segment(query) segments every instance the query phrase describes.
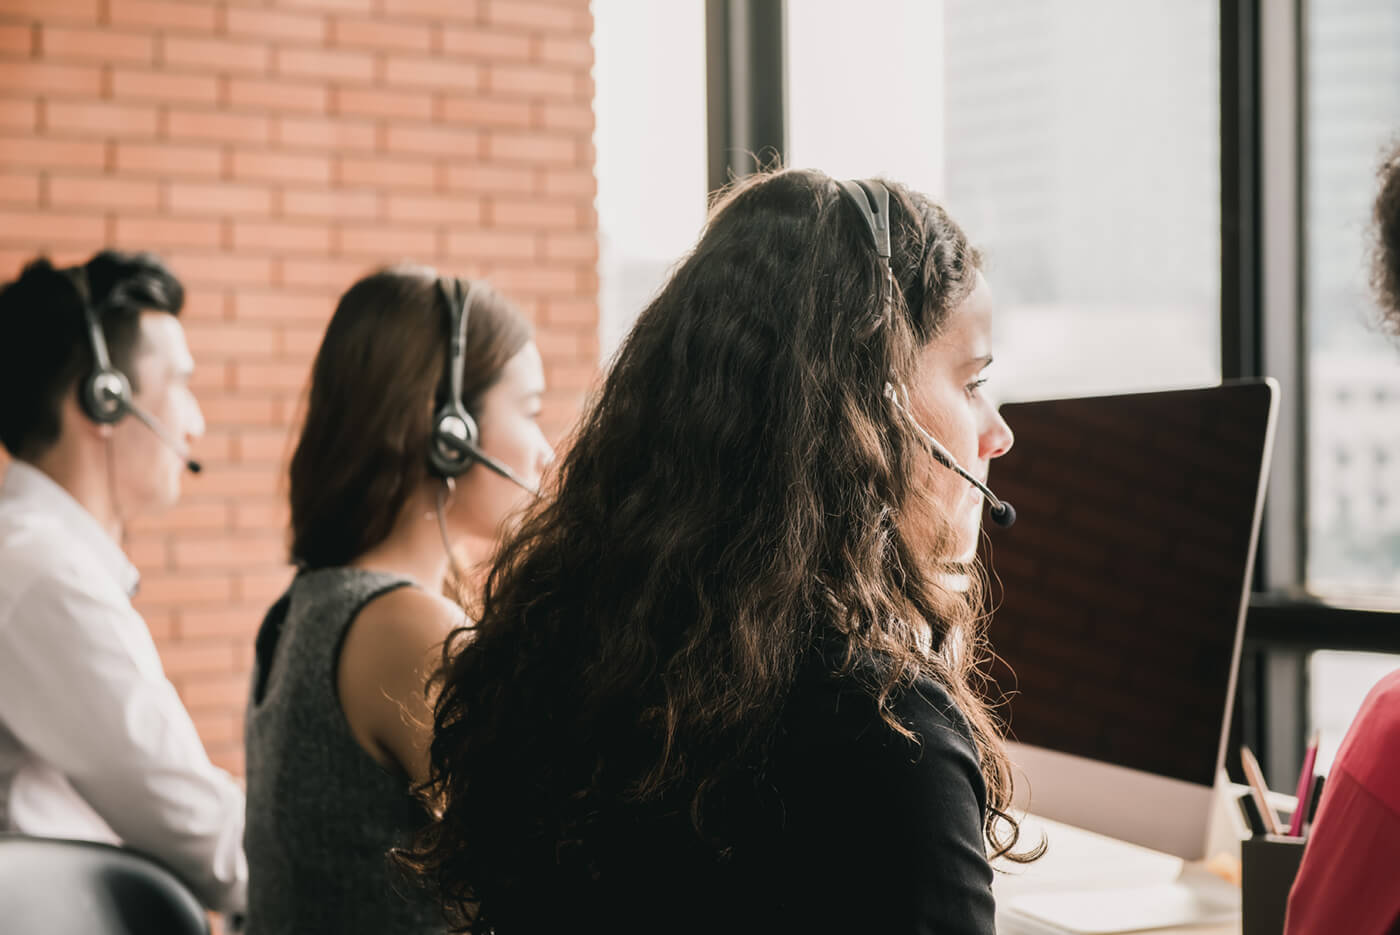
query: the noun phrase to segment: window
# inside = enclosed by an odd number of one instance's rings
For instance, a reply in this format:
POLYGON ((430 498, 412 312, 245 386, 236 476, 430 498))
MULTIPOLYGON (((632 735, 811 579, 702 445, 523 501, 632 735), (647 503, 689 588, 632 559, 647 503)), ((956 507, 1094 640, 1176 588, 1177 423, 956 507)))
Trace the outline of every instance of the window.
POLYGON ((819 167, 841 178, 885 173, 941 199, 985 255, 988 280, 999 300, 993 385, 1004 400, 1212 384, 1220 378, 1219 0, 944 0, 865 0, 862 17, 839 17, 837 1, 788 4, 790 164, 819 167))
POLYGON ((1376 605, 1400 605, 1400 514, 1384 508, 1389 495, 1400 488, 1400 464, 1393 455, 1400 446, 1400 347, 1382 337, 1374 327, 1377 312, 1368 285, 1370 211, 1376 190, 1375 169, 1400 132, 1400 7, 1391 0, 1317 0, 1303 4, 1304 70, 1304 294, 1307 348, 1309 461, 1306 572, 1308 589, 1324 596, 1376 605), (1369 459, 1347 449, 1359 441, 1373 447, 1369 459))
POLYGON ((703 225, 706 211, 706 97, 705 18, 703 0, 657 3, 648 0, 593 0, 596 90, 595 95, 599 241, 600 310, 599 321, 600 359, 606 363, 638 314, 660 288, 676 261, 691 249, 703 225))

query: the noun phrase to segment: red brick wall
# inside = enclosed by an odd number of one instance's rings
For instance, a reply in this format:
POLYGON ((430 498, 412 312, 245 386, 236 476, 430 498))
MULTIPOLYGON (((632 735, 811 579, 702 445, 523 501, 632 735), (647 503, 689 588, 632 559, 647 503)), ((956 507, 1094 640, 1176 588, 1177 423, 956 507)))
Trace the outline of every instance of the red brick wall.
POLYGON ((262 612, 290 576, 284 562, 284 467, 289 430, 316 345, 339 292, 374 265, 408 258, 495 282, 534 319, 550 385, 545 427, 557 438, 574 417, 597 359, 591 17, 584 0, 0 0, 0 279, 12 278, 23 260, 41 251, 68 263, 106 244, 158 250, 189 287, 185 326, 198 363, 196 387, 209 427, 198 451, 206 472, 188 481, 179 507, 130 531, 127 550, 143 573, 140 608, 216 763, 241 772, 241 723, 253 637, 262 612))

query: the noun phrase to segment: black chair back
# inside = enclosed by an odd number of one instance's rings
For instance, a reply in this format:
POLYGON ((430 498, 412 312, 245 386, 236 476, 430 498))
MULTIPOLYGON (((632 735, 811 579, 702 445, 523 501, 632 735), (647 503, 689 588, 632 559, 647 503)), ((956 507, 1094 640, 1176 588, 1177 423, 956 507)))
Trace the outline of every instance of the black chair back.
POLYGON ((0 834, 0 926, 4 931, 46 933, 50 935, 135 935, 139 933, 168 933, 172 935, 209 935, 209 924, 204 908, 176 875, 157 861, 129 849, 91 842, 33 837, 15 834, 0 834))

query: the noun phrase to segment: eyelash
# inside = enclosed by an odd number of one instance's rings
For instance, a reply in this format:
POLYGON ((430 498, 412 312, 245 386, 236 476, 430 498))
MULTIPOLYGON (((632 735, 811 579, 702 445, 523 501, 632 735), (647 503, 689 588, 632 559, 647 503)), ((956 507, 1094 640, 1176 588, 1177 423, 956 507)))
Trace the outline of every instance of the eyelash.
POLYGON ((988 378, 980 378, 965 386, 965 390, 969 396, 974 396, 980 388, 988 382, 988 378))

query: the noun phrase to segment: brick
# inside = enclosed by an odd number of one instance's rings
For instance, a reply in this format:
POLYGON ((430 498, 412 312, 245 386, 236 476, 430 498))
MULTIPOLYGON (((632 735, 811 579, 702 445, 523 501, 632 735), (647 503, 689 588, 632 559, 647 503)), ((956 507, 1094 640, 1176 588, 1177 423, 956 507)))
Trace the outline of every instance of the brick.
POLYGON ((578 155, 574 136, 554 136, 493 131, 487 135, 486 150, 489 158, 506 162, 522 162, 545 165, 573 165, 578 155))
POLYGON ((193 220, 164 217, 135 217, 120 215, 115 220, 115 238, 119 245, 135 249, 194 247, 217 247, 221 244, 222 228, 221 222, 209 220, 193 220))
POLYGON ((497 198, 489 201, 490 223, 497 227, 505 229, 518 229, 534 231, 545 230, 569 230, 578 228, 578 210, 573 203, 538 199, 519 199, 497 198))
POLYGON ((324 41, 328 33, 326 17, 315 13, 294 13, 264 9, 229 6, 225 13, 225 28, 228 35, 313 43, 319 45, 324 41))
POLYGON ((255 73, 261 74, 267 71, 270 63, 270 49, 263 43, 211 38, 176 36, 166 36, 163 45, 163 62, 168 65, 187 66, 209 71, 255 73))
MULTIPOLYGON (((407 23, 394 20, 351 17, 337 17, 331 21, 331 36, 335 46, 427 52, 432 48, 432 29, 427 23, 407 23)), ((390 6, 391 11, 397 16, 397 6, 390 6)))
MULTIPOLYGON (((206 610, 183 612, 178 615, 177 631, 182 638, 239 638, 254 639, 265 609, 246 608, 238 610, 206 610)), ((247 701, 250 681, 243 673, 224 673, 211 673, 201 678, 188 681, 181 689, 180 696, 184 704, 191 709, 211 708, 217 710, 232 710, 247 701)))
POLYGON ((0 87, 8 94, 43 94, 47 99, 59 95, 74 95, 97 96, 101 91, 101 70, 98 66, 54 64, 36 61, 0 61, 0 87))
POLYGON ((269 604, 284 592, 292 577, 292 571, 285 569, 267 571, 241 570, 235 574, 236 587, 241 600, 262 605, 269 604))
POLYGON ((219 95, 218 79, 210 75, 129 69, 119 67, 112 70, 112 97, 121 101, 139 100, 162 101, 213 105, 217 103, 219 95))
POLYGON ((212 32, 216 26, 217 7, 214 3, 194 2, 184 2, 180 0, 107 0, 109 21, 114 25, 150 27, 164 31, 180 30, 200 32, 212 32))
POLYGON ((322 114, 327 113, 331 92, 327 84, 294 82, 285 79, 231 78, 228 83, 228 101, 232 108, 246 110, 322 114))
POLYGON ((55 20, 96 23, 99 16, 99 0, 4 0, 3 13, 7 18, 48 22, 55 20))
POLYGON ((232 171, 235 178, 262 181, 281 181, 328 184, 331 178, 331 161, 328 155, 293 154, 276 151, 235 151, 232 156, 232 171))
MULTIPOLYGON (((289 508, 284 499, 280 498, 259 501, 251 498, 237 503, 234 512, 234 528, 240 530, 253 530, 286 529, 289 523, 289 508)), ((284 438, 278 454, 270 458, 264 459, 244 457, 243 463, 264 463, 278 466, 279 472, 290 457, 291 451, 291 440, 284 438)), ((286 587, 284 583, 278 592, 286 587)), ((275 598, 275 592, 268 600, 275 598)))
POLYGON ((389 56, 385 57, 385 77, 388 85, 415 86, 437 91, 455 91, 474 90, 480 86, 482 69, 478 65, 436 58, 389 56))
MULTIPOLYGON (((373 8, 373 0, 277 0, 278 5, 289 8, 320 10, 331 12, 369 13, 373 8)), ((396 4, 398 0, 391 0, 396 4)))
POLYGON ((37 100, 31 99, 0 98, 0 128, 33 131, 37 126, 37 100))
POLYGON ((139 209, 156 210, 159 204, 160 190, 157 182, 119 179, 109 176, 76 177, 72 176, 52 176, 48 182, 48 196, 50 205, 60 208, 99 207, 117 209, 139 209))
POLYGON ((596 178, 592 172, 586 169, 547 169, 543 175, 543 190, 548 195, 573 195, 592 200, 596 195, 596 178))
POLYGON ((519 167, 453 162, 446 167, 446 185, 451 191, 489 193, 529 193, 536 190, 536 173, 533 169, 519 167))
POLYGON ((396 17, 422 17, 435 20, 455 20, 474 23, 478 17, 478 5, 476 0, 393 0, 392 9, 396 17))
POLYGON ((215 184, 171 181, 168 191, 169 210, 173 213, 212 216, 266 216, 271 212, 271 190, 264 186, 232 184, 226 182, 215 184))
POLYGON ((263 326, 221 321, 186 321, 185 332, 191 351, 196 358, 203 360, 222 360, 228 358, 265 357, 274 354, 278 344, 278 331, 270 325, 263 326))
POLYGON ((331 244, 331 233, 328 225, 297 223, 275 222, 234 221, 233 226, 233 248, 239 251, 253 253, 271 251, 275 253, 308 253, 323 254, 329 251, 331 244))
POLYGON ((15 23, 0 23, 0 54, 17 57, 28 56, 34 51, 35 30, 29 24, 15 23))
POLYGON ((344 253, 378 258, 387 261, 401 259, 417 259, 431 255, 436 252, 436 232, 430 229, 417 229, 390 227, 383 225, 345 226, 340 231, 340 249, 344 253))
MULTIPOLYGON (((276 492, 279 473, 270 466, 246 466, 229 464, 200 478, 200 490, 203 495, 236 498, 248 496, 273 496, 276 492)), ((234 550, 239 540, 225 541, 229 552, 221 556, 202 555, 198 540, 186 535, 174 541, 175 568, 229 568, 244 564, 265 564, 276 559, 279 551, 275 548, 258 555, 259 547, 244 542, 246 553, 241 556, 234 550), (181 547, 188 547, 188 551, 182 556, 181 547)), ((266 393, 252 393, 246 388, 238 391, 243 395, 271 395, 266 393)))
POLYGON ((486 70, 486 87, 494 94, 537 98, 574 99, 576 92, 575 71, 526 65, 492 64, 486 70))
POLYGON ((178 642, 168 643, 161 648, 161 659, 167 674, 171 678, 192 673, 230 671, 233 667, 234 658, 231 645, 225 642, 178 642))
MULTIPOLYGON (((227 528, 231 510, 226 502, 207 500, 192 500, 187 498, 172 507, 153 513, 145 514, 134 520, 128 525, 128 536, 134 537, 166 539, 169 533, 182 531, 187 532, 203 531, 207 534, 227 528)), ((140 603, 151 604, 164 603, 160 599, 165 593, 178 591, 190 597, 195 596, 191 589, 181 587, 181 582, 167 578, 162 572, 143 577, 138 597, 140 603)))
POLYGON ((308 384, 309 368, 304 362, 289 363, 266 361, 243 360, 234 362, 234 388, 240 390, 267 390, 297 392, 308 384))
POLYGON ((201 394, 199 399, 207 424, 240 426, 247 425, 270 425, 278 422, 275 401, 265 398, 249 398, 243 395, 231 395, 201 394))
MULTIPOLYGON (((284 261, 282 277, 284 284, 294 287, 307 287, 339 292, 366 273, 371 264, 366 259, 329 259, 289 258, 284 261)), ((323 315, 323 309, 314 305, 307 305, 306 313, 323 315)))
POLYGON ((444 96, 438 99, 438 117, 444 123, 474 126, 494 126, 523 129, 532 125, 534 108, 531 102, 523 100, 505 100, 484 96, 444 96))
POLYGON ((477 225, 483 215, 480 199, 437 195, 431 196, 398 195, 390 193, 387 203, 387 216, 390 221, 416 223, 436 223, 460 225, 477 225))
POLYGON ((577 269, 531 265, 521 266, 512 265, 493 268, 488 275, 495 285, 508 295, 548 297, 576 295, 588 291, 583 285, 583 278, 577 269))
POLYGON ((48 101, 45 108, 45 125, 49 131, 71 135, 122 138, 153 138, 157 130, 157 112, 154 107, 143 105, 128 105, 105 102, 56 101, 48 101))
POLYGON ((222 151, 216 146, 186 145, 166 143, 149 143, 119 142, 115 148, 115 168, 122 173, 149 173, 161 176, 177 176, 214 178, 220 176, 222 164, 222 151))
MULTIPOLYGON (((236 256, 220 253, 185 254, 171 252, 167 258, 179 271, 182 279, 201 288, 216 286, 246 287, 270 284, 272 276, 272 264, 270 259, 258 257, 236 256)), ((201 478, 201 486, 207 486, 208 478, 201 478)))
POLYGON ((311 327, 300 327, 293 325, 288 325, 281 328, 279 350, 284 354, 301 356, 308 360, 312 358, 321 344, 324 334, 324 328, 319 326, 311 327))
POLYGON ((345 190, 341 189, 301 190, 286 189, 282 194, 282 213, 289 217, 341 219, 370 219, 379 216, 379 194, 371 190, 345 190))
MULTIPOLYGON (((207 362, 202 366, 198 367, 190 378, 189 387, 197 394, 208 391, 222 391, 228 389, 230 385, 230 373, 229 364, 222 362, 207 362)), ((206 459, 210 456, 202 454, 201 458, 206 459)))
POLYGON ((219 292, 202 290, 187 293, 182 318, 186 321, 215 321, 224 319, 230 303, 227 296, 219 292))
POLYGON ((447 246, 449 254, 455 257, 467 257, 477 260, 514 260, 527 261, 536 259, 538 255, 537 236, 531 233, 471 230, 449 230, 447 236, 447 246))
MULTIPOLYGON (((142 606, 173 606, 178 608, 183 605, 227 603, 233 599, 233 583, 231 577, 225 574, 193 576, 188 574, 166 573, 143 574, 136 602, 142 606)), ((228 509, 224 504, 206 504, 200 506, 216 509, 222 520, 226 522, 228 509)))
POLYGON ((277 60, 277 74, 285 75, 345 80, 371 81, 374 76, 374 57, 369 53, 357 51, 290 48, 278 49, 277 60))
POLYGON ((586 134, 591 134, 594 128, 594 114, 591 105, 587 103, 575 104, 545 103, 540 108, 540 120, 543 127, 550 130, 566 130, 579 131, 586 134))
POLYGON ((380 186, 397 190, 431 190, 435 188, 435 170, 431 163, 406 159, 397 159, 383 156, 359 157, 346 155, 338 159, 337 178, 340 185, 350 187, 361 185, 380 186))
POLYGON ((84 62, 146 64, 152 63, 154 55, 154 40, 148 35, 121 32, 108 28, 58 27, 45 24, 40 27, 40 42, 45 60, 63 60, 84 62))
POLYGON ((39 199, 39 179, 38 174, 12 171, 0 171, 0 203, 16 206, 37 207, 39 199))
POLYGON ((241 289, 234 297, 234 319, 240 322, 272 322, 283 325, 289 322, 307 322, 308 326, 324 330, 324 325, 329 319, 336 302, 336 294, 364 271, 357 263, 353 274, 334 286, 334 293, 330 290, 317 294, 300 294, 280 291, 274 292, 259 292, 241 289))
POLYGON ((536 50, 539 61, 547 63, 570 66, 576 66, 586 69, 592 67, 594 60, 594 50, 588 35, 578 35, 574 36, 541 36, 536 50))
POLYGON ((489 29, 478 24, 466 27, 444 27, 442 33, 442 49, 446 55, 484 61, 503 61, 526 62, 531 60, 533 54, 531 37, 527 34, 489 29))
POLYGON ((318 118, 300 118, 284 117, 279 119, 274 129, 274 138, 282 146, 339 151, 350 150, 374 151, 377 143, 377 128, 371 121, 318 118))
MULTIPOLYGON (((238 460, 243 463, 271 462, 279 465, 285 457, 289 457, 294 440, 290 432, 282 428, 269 428, 267 429, 246 429, 240 432, 238 439, 238 460)), ((306 383, 310 373, 310 361, 293 365, 283 364, 284 367, 291 366, 300 367, 301 375, 292 388, 298 389, 306 383)), ((283 505, 283 499, 279 498, 265 505, 279 507, 283 505)), ((275 514, 270 512, 267 517, 271 519, 275 514)))
POLYGON ((170 567, 170 556, 169 539, 164 536, 150 536, 144 537, 136 536, 124 543, 123 548, 129 559, 143 574, 155 569, 163 569, 170 567))
POLYGON ((264 115, 222 113, 171 108, 166 116, 166 131, 170 138, 250 144, 268 142, 270 138, 271 119, 264 115))
POLYGON ((596 262, 598 258, 598 239, 596 233, 590 231, 586 233, 548 233, 544 235, 544 258, 550 260, 573 260, 589 262, 596 262))
POLYGON ((335 92, 335 111, 341 115, 427 120, 432 117, 432 99, 427 95, 417 92, 391 91, 392 90, 338 88, 335 92))
POLYGON ((586 33, 590 31, 587 14, 580 15, 572 9, 553 3, 533 3, 522 0, 485 0, 483 12, 486 24, 520 27, 532 30, 586 33))
POLYGON ((440 155, 467 158, 476 157, 480 148, 480 134, 474 131, 445 127, 421 126, 400 126, 390 125, 387 131, 387 148, 393 153, 419 153, 429 155, 440 155))

